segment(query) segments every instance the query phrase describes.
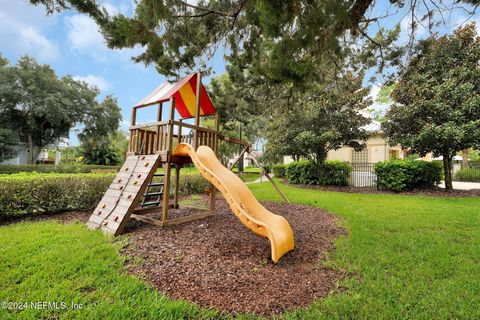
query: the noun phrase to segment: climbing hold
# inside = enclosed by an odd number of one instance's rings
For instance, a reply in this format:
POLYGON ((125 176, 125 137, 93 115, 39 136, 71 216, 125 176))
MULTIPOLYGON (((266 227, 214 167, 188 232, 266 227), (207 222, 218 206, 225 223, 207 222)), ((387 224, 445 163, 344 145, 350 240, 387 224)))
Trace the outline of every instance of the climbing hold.
POLYGON ((144 160, 145 158, 145 156, 143 156, 142 155, 141 160, 144 160))
POLYGON ((137 178, 141 178, 141 174, 137 174, 137 178))
POLYGON ((133 183, 135 186, 138 182, 139 181, 134 181, 133 183))
POLYGON ((118 221, 119 216, 118 218, 118 216, 114 216, 114 220, 115 222, 118 221))
POLYGON ((105 219, 102 224, 104 226, 106 226, 108 223, 107 219, 106 221, 105 219))
POLYGON ((144 165, 146 168, 149 164, 149 162, 146 162, 144 165))
POLYGON ((119 179, 118 178, 117 182, 121 182, 123 180, 119 179))
POLYGON ((126 197, 129 199, 133 196, 130 194, 126 197))
POLYGON ((121 191, 124 187, 125 186, 119 186, 119 188, 121 191))
POLYGON ((127 167, 123 170, 128 171, 128 167, 127 167))
POLYGON ((99 215, 103 212, 100 210, 98 210, 97 213, 99 215))

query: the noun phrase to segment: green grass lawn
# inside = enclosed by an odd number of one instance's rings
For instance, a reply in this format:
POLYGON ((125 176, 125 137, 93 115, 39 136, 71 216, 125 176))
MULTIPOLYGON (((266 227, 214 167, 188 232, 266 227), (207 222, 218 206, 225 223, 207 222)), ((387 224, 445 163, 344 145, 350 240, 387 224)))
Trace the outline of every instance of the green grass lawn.
MULTIPOLYGON (((339 284, 344 290, 330 294, 327 298, 312 304, 310 308, 284 314, 285 318, 309 319, 334 318, 348 319, 407 318, 423 319, 452 318, 480 318, 480 199, 435 198, 395 195, 337 193, 300 189, 288 186, 280 186, 291 201, 324 208, 344 218, 342 224, 348 229, 348 235, 338 240, 336 252, 329 257, 328 265, 347 272, 349 276, 339 284)), ((80 223, 64 225, 54 222, 22 223, 0 227, 0 301, 63 301, 83 304, 82 310, 26 310, 16 314, 0 308, 0 319, 51 317, 88 319, 99 318, 136 318, 174 319, 179 318, 217 318, 219 313, 198 308, 189 303, 168 300, 140 280, 126 274, 118 251, 129 235, 112 240, 98 232, 89 231, 80 223)), ((269 183, 248 185, 260 200, 277 201, 281 200, 269 183)))

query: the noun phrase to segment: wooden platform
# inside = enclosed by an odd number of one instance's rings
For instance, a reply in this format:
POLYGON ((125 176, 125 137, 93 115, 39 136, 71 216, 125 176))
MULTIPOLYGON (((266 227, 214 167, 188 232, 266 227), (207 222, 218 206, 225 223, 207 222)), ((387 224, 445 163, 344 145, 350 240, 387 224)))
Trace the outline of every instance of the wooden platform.
POLYGON ((100 229, 108 234, 118 235, 122 233, 125 226, 129 220, 132 213, 137 206, 141 198, 159 165, 161 158, 161 154, 155 154, 151 155, 132 155, 128 156, 125 162, 95 210, 86 225, 92 229, 100 229))

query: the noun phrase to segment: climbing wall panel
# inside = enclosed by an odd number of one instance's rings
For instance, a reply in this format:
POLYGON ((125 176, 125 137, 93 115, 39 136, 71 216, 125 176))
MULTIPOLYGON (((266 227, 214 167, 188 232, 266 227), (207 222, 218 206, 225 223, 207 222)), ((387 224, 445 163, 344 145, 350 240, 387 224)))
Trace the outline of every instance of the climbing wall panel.
POLYGON ((137 206, 143 194, 156 171, 160 161, 160 155, 157 154, 153 155, 138 155, 128 156, 125 162, 89 219, 87 226, 92 229, 100 229, 105 232, 110 234, 117 235, 121 234, 133 211, 137 206))

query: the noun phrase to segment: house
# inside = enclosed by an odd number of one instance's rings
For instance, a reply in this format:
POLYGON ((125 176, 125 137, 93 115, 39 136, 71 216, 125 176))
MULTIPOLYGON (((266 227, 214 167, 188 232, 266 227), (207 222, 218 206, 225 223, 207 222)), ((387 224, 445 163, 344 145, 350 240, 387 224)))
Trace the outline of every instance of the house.
MULTIPOLYGON (((243 155, 243 163, 244 167, 251 166, 256 166, 255 162, 254 162, 253 158, 254 156, 257 160, 260 159, 263 155, 263 151, 253 150, 249 152, 251 153, 246 153, 246 151, 243 155)), ((238 154, 228 160, 228 166, 231 166, 236 159, 238 155, 238 154)))
MULTIPOLYGON (((48 146, 44 149, 40 153, 38 157, 35 161, 37 163, 44 163, 51 162, 55 164, 59 164, 61 159, 60 154, 61 156, 59 149, 63 148, 68 147, 69 143, 69 139, 63 138, 58 142, 54 144, 48 146), (56 149, 55 156, 55 160, 49 160, 48 153, 47 149, 56 149)), ((18 142, 20 143, 15 147, 17 151, 17 155, 13 158, 0 162, 0 164, 15 164, 13 165, 27 164, 28 162, 29 150, 27 144, 22 142, 18 142)))
MULTIPOLYGON (((379 121, 372 120, 370 124, 364 128, 370 133, 370 137, 366 142, 366 147, 360 151, 355 151, 353 148, 345 146, 337 150, 330 150, 327 155, 327 160, 336 160, 348 162, 354 165, 357 164, 370 164, 393 159, 403 159, 405 155, 400 145, 392 147, 388 145, 385 135, 381 130, 381 125, 379 121)), ((286 156, 284 159, 284 165, 294 161, 292 157, 286 156)), ((368 112, 361 113, 366 116, 370 116, 368 112)))

